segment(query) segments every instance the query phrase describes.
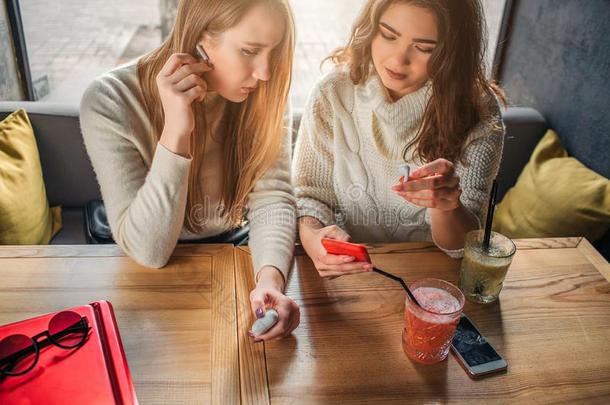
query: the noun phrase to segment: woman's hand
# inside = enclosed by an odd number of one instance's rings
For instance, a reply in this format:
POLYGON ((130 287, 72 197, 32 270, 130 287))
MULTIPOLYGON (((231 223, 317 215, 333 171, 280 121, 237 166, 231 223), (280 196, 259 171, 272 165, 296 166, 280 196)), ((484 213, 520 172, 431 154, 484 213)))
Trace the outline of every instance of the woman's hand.
POLYGON ((373 266, 369 263, 363 262, 354 262, 355 256, 337 255, 328 254, 322 244, 322 239, 327 238, 346 242, 350 240, 350 236, 343 230, 339 227, 335 225, 323 227, 315 218, 305 217, 300 220, 299 226, 300 240, 306 252, 311 259, 316 269, 321 277, 330 279, 349 274, 354 274, 372 271, 373 266))
POLYGON ((283 294, 284 282, 283 275, 277 268, 270 266, 265 266, 260 270, 256 287, 250 294, 251 307, 253 312, 258 319, 263 317, 267 309, 275 309, 279 315, 278 322, 262 335, 255 335, 250 330, 249 335, 257 341, 276 339, 280 339, 289 335, 300 323, 300 310, 297 303, 283 294))
POLYGON ((445 159, 438 159, 421 167, 410 174, 409 178, 405 181, 404 177, 400 177, 400 183, 396 185, 392 186, 392 190, 407 201, 419 206, 435 209, 442 211, 451 211, 460 207, 460 198, 462 191, 460 188, 460 179, 455 173, 454 166, 451 162, 445 159))
POLYGON ((164 112, 164 127, 160 142, 172 152, 184 155, 189 154, 190 136, 194 129, 195 122, 192 103, 203 101, 207 93, 207 85, 201 75, 214 68, 188 54, 175 53, 171 56, 160 71, 156 78, 156 82, 164 112))

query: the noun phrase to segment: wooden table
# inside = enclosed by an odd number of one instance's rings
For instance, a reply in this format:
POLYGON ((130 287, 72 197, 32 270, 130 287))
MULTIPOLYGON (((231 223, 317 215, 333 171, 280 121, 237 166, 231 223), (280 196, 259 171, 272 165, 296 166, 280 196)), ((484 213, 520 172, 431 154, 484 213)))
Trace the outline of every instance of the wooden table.
MULTIPOLYGON (((301 324, 292 337, 281 341, 253 344, 245 334, 252 320, 246 298, 253 281, 248 277, 250 260, 247 249, 240 249, 236 255, 240 365, 242 403, 272 404, 313 403, 430 403, 452 401, 472 403, 506 402, 515 403, 543 402, 610 403, 610 266, 584 238, 516 241, 518 250, 510 269, 499 302, 486 306, 467 303, 465 311, 509 363, 508 373, 478 381, 470 380, 451 354, 448 360, 433 366, 416 365, 404 355, 401 346, 405 294, 399 285, 374 273, 343 277, 330 281, 320 279, 308 258, 300 250, 287 291, 301 306, 301 324)), ((456 283, 459 264, 428 244, 409 244, 378 245, 371 250, 374 263, 380 268, 410 280, 422 277, 437 277, 456 283)))
POLYGON ((151 269, 140 266, 126 256, 114 245, 75 246, 0 247, 0 325, 104 299, 109 300, 113 305, 137 395, 141 404, 194 403, 238 403, 240 399, 234 287, 234 250, 232 245, 179 245, 169 265, 162 269, 151 269))
MULTIPOLYGON (((387 403, 460 401, 465 402, 531 402, 582 401, 604 403, 610 402, 610 282, 610 266, 583 238, 516 241, 519 248, 498 303, 487 306, 467 304, 465 310, 509 362, 509 373, 480 381, 470 380, 452 357, 435 366, 417 366, 405 357, 399 342, 403 324, 404 295, 399 286, 374 273, 344 277, 330 281, 321 280, 300 248, 289 280, 288 293, 301 305, 301 325, 288 340, 254 344, 246 334, 253 320, 247 296, 253 284, 249 250, 225 245, 179 245, 168 267, 159 270, 141 267, 125 256, 116 246, 101 245, 81 246, 0 247, 0 325, 104 298, 113 303, 138 397, 142 404, 181 403, 245 404, 254 403, 387 403)), ((456 283, 458 264, 428 243, 376 245, 371 250, 375 265, 410 280, 423 276, 443 278, 456 283)))

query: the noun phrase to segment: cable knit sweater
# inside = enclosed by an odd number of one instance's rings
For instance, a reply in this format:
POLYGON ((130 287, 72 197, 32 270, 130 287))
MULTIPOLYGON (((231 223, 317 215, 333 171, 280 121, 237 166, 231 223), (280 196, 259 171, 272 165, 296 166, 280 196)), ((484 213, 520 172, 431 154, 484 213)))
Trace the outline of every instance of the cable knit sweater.
MULTIPOLYGON (((197 220, 206 223, 201 234, 191 234, 183 227, 185 215, 191 159, 172 153, 150 136, 152 125, 141 102, 136 63, 130 63, 106 74, 94 81, 85 92, 81 105, 80 118, 85 144, 98 179, 114 239, 130 257, 149 267, 160 267, 166 264, 178 240, 198 239, 227 231, 232 227, 214 208, 218 206, 222 171, 221 148, 213 138, 222 139, 222 133, 209 138, 203 160, 201 181, 206 200, 201 202, 202 209, 195 213, 197 220)), ((291 128, 287 128, 282 151, 277 161, 256 184, 247 201, 247 216, 250 226, 250 244, 255 272, 267 265, 275 266, 287 277, 292 258, 296 233, 295 224, 295 200, 290 182, 291 128)))
MULTIPOLYGON (((374 74, 362 85, 353 85, 346 67, 339 66, 324 77, 313 91, 301 123, 293 164, 293 182, 297 199, 297 217, 310 216, 317 219, 326 226, 337 223, 357 242, 433 241, 429 210, 410 203, 396 195, 391 189, 401 175, 398 167, 404 163, 402 152, 407 143, 416 136, 431 92, 431 84, 392 103, 378 75, 374 74)), ((493 180, 497 174, 502 154, 504 132, 498 100, 494 97, 489 103, 490 115, 469 133, 464 153, 468 166, 454 161, 462 190, 461 203, 478 218, 480 226, 486 213, 488 196, 493 180)), ((406 162, 413 170, 424 163, 412 154, 406 162)), ((460 258, 464 250, 448 250, 438 246, 453 258, 460 258)))

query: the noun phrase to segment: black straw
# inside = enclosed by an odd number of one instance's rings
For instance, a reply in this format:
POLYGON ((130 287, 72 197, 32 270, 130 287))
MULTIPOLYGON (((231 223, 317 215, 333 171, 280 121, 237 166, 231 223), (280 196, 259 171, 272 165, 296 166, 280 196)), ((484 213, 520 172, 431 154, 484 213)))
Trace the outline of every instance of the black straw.
POLYGON ((417 306, 421 307, 420 303, 419 303, 410 290, 402 278, 399 277, 386 272, 375 267, 372 270, 382 275, 400 283, 410 298, 417 306))
POLYGON ((498 186, 497 179, 494 179, 489 200, 489 203, 484 233, 483 247, 484 251, 488 251, 489 249, 493 219, 496 202, 497 194, 497 190, 498 186))

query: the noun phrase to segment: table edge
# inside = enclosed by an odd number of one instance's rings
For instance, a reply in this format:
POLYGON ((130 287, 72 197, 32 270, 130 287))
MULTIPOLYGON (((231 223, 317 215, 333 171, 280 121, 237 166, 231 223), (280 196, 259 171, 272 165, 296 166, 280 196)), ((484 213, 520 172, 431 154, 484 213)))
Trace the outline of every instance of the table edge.
POLYGON ((585 238, 582 238, 577 248, 606 280, 610 283, 610 265, 597 249, 585 238))
MULTIPOLYGON (((129 257, 117 244, 86 244, 84 245, 8 245, 0 246, 0 258, 58 258, 81 257, 129 257)), ((228 247, 234 248, 232 244, 181 244, 176 247, 171 257, 211 256, 218 254, 228 247)))

